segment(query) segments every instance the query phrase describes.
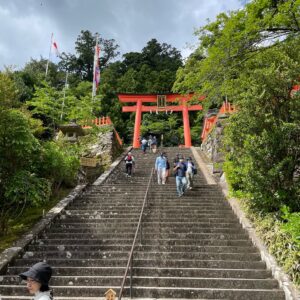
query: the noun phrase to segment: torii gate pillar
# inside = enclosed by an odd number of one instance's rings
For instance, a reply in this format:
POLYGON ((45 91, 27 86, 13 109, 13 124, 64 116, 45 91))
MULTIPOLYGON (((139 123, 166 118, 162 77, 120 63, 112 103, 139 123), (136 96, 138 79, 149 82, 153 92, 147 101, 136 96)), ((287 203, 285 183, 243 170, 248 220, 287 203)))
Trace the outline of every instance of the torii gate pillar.
POLYGON ((133 148, 139 148, 140 146, 140 128, 141 124, 142 110, 142 102, 141 100, 137 100, 137 106, 135 118, 134 132, 133 143, 133 148))
POLYGON ((183 121, 184 131, 185 147, 189 148, 190 147, 192 146, 191 139, 190 126, 189 119, 189 115, 188 110, 187 103, 184 103, 183 108, 182 106, 183 121))

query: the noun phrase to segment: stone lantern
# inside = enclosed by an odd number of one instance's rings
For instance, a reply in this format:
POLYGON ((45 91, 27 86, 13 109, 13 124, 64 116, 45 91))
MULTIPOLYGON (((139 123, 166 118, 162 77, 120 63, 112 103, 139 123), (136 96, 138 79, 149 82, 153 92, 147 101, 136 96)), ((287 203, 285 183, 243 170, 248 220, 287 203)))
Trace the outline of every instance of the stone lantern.
POLYGON ((72 121, 68 124, 59 126, 60 131, 64 134, 64 140, 71 142, 76 142, 79 136, 83 136, 84 135, 84 131, 80 125, 76 124, 76 122, 74 121, 72 121))

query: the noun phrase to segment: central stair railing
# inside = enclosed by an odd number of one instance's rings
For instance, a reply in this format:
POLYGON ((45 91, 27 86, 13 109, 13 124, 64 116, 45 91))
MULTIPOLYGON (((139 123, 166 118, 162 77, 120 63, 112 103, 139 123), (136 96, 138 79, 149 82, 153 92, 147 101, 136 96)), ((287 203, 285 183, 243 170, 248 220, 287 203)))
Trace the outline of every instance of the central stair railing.
POLYGON ((133 265, 133 254, 139 231, 140 231, 140 242, 142 245, 142 219, 144 214, 144 210, 148 203, 148 199, 149 189, 152 181, 154 170, 152 167, 150 177, 148 183, 144 198, 142 208, 140 213, 139 220, 136 230, 130 253, 129 256, 126 269, 123 278, 121 286, 119 293, 118 300, 121 300, 124 288, 125 282, 126 281, 129 269, 130 269, 130 299, 132 296, 132 285, 133 265))

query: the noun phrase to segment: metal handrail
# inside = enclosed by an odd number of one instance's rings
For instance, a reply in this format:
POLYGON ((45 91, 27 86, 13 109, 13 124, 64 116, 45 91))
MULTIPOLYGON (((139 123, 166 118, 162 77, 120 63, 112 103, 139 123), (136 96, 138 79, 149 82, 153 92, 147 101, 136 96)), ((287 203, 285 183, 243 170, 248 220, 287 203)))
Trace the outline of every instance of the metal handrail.
POLYGON ((142 219, 144 211, 145 206, 147 202, 148 193, 152 178, 154 169, 152 168, 146 191, 145 194, 143 204, 140 215, 139 220, 135 234, 131 249, 128 260, 127 265, 124 276, 123 277, 121 288, 119 293, 118 300, 121 300, 124 287, 128 273, 130 267, 131 272, 130 273, 130 297, 131 299, 132 291, 132 269, 133 253, 135 246, 139 230, 140 228, 140 238, 142 243, 142 219))

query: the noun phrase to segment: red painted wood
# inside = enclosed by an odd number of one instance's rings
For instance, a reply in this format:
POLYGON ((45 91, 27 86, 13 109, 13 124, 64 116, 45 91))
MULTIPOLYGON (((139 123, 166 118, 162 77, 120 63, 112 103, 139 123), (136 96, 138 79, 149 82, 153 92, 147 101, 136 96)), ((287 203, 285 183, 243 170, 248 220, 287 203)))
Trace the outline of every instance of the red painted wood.
MULTIPOLYGON (((157 106, 142 106, 142 112, 150 112, 155 113, 156 111, 161 112, 165 112, 165 111, 169 112, 173 111, 174 112, 178 112, 183 110, 183 106, 181 105, 174 106, 176 105, 172 106, 167 106, 163 108, 157 108, 157 106)), ((122 108, 122 112, 136 112, 137 108, 137 106, 135 105, 133 106, 123 106, 122 108)), ((188 106, 188 111, 196 111, 201 110, 203 109, 202 105, 190 105, 192 106, 188 106)))
POLYGON ((141 118, 142 114, 142 101, 140 100, 138 101, 137 102, 136 112, 135 121, 134 131, 133 144, 133 148, 139 148, 140 146, 140 139, 139 141, 140 133, 141 118))

